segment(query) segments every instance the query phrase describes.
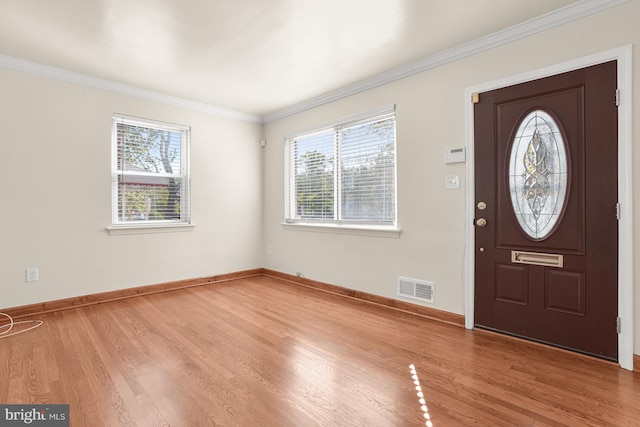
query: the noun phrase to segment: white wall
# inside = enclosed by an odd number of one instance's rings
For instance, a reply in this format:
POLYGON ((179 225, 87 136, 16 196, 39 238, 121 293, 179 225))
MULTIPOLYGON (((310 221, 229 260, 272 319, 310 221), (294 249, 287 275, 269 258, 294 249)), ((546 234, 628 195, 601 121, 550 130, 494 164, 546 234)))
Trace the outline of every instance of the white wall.
MULTIPOLYGON (((272 254, 266 256, 265 268, 289 273, 300 272, 313 279, 392 298, 396 298, 396 276, 401 275, 436 282, 434 308, 464 314, 465 188, 464 165, 443 165, 443 149, 465 146, 465 89, 474 86, 631 44, 640 45, 640 29, 636 21, 640 14, 640 1, 636 0, 607 11, 399 81, 267 124, 264 135, 269 142, 265 154, 264 187, 265 191, 264 246, 271 246, 272 254), (284 230, 281 224, 283 219, 283 142, 284 134, 393 103, 397 104, 398 217, 402 233, 399 239, 284 230), (461 175, 462 190, 444 190, 445 175, 461 175)), ((633 108, 637 115, 640 110, 640 58, 636 53, 633 62, 633 108)), ((635 270, 635 353, 640 355, 640 288, 637 284, 638 268, 635 270)), ((640 196, 634 199, 635 245, 640 241, 640 196)), ((640 169, 640 150, 636 149, 633 156, 634 169, 640 169)), ((640 136, 640 122, 634 121, 632 134, 640 136)), ((634 174, 634 187, 640 189, 640 174, 634 174)), ((640 251, 635 250, 635 266, 640 265, 640 251)))
POLYGON ((118 289, 233 272, 262 266, 262 150, 258 144, 261 134, 261 125, 216 116, 11 70, 0 68, 0 156, 2 160, 0 192, 0 309, 118 289), (106 231, 111 219, 111 121, 113 112, 191 126, 192 212, 196 227, 189 232, 110 236, 106 231), (40 280, 35 283, 25 283, 26 267, 39 267, 40 280))

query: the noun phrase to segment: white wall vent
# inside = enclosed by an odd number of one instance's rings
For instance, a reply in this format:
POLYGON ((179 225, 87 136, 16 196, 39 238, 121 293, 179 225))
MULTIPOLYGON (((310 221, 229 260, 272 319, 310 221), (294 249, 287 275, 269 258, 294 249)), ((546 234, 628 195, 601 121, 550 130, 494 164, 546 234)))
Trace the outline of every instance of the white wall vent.
POLYGON ((435 286, 433 282, 424 281, 415 279, 398 276, 398 295, 404 297, 430 303, 434 303, 434 288, 435 286))

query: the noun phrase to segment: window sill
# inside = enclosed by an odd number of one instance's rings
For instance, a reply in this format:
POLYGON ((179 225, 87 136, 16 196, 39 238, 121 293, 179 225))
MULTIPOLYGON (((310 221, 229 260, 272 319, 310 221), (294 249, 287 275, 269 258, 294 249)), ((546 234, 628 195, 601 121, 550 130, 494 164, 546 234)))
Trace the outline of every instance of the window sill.
POLYGON ((282 223, 283 229, 285 230, 302 231, 354 235, 391 238, 399 238, 402 230, 398 228, 384 227, 349 225, 327 224, 292 223, 282 223))
POLYGON ((191 232, 195 226, 195 224, 155 224, 151 225, 116 225, 108 227, 107 228, 109 235, 121 235, 144 234, 160 233, 181 232, 191 232))

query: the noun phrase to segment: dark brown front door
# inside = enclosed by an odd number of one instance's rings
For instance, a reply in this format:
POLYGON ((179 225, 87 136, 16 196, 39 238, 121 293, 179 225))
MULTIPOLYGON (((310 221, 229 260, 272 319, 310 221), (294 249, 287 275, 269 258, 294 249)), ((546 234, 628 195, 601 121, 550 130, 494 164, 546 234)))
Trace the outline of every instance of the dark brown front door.
POLYGON ((617 360, 617 254, 618 240, 617 205, 617 146, 616 65, 615 61, 481 94, 475 108, 475 313, 475 325, 609 359, 617 360))

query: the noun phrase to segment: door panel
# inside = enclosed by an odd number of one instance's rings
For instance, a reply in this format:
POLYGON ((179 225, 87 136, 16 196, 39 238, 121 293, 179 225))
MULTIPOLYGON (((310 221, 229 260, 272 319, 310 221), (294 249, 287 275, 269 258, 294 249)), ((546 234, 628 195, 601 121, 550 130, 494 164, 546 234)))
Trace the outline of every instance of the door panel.
POLYGON ((584 272, 559 271, 553 270, 547 270, 545 284, 545 309, 550 310, 583 316, 586 314, 585 311, 584 297, 586 288, 585 276, 584 272))
POLYGON ((528 305, 528 272, 527 267, 508 264, 496 264, 495 293, 495 300, 504 302, 524 305, 528 305))
POLYGON ((479 103, 475 104, 475 203, 484 202, 487 208, 476 210, 475 325, 617 361, 617 257, 618 227, 616 215, 617 191, 617 109, 615 105, 616 65, 614 61, 595 66, 481 94, 479 103), (555 153, 563 151, 553 144, 560 140, 568 158, 565 166, 555 153), (566 182, 566 192, 557 191, 560 182, 566 182), (545 126, 549 122, 557 122, 558 128, 545 126), (516 256, 522 252, 530 253, 529 258, 516 256), (534 234, 538 226, 544 233, 534 234), (543 229, 546 223, 556 224, 543 229), (514 209, 519 209, 520 221, 514 209), (547 264, 561 260, 557 265, 547 264))
POLYGON ((572 251, 578 254, 584 254, 584 225, 582 204, 584 199, 584 164, 583 107, 584 101, 583 88, 579 87, 540 96, 534 96, 513 102, 496 105, 499 125, 497 138, 498 146, 497 166, 503 171, 506 167, 513 137, 514 127, 527 112, 543 106, 546 111, 554 113, 561 125, 567 147, 569 162, 569 183, 563 216, 568 218, 544 241, 536 242, 527 237, 518 225, 510 201, 508 180, 505 173, 498 173, 497 184, 504 191, 498 191, 498 213, 497 220, 502 226, 497 229, 497 246, 504 249, 511 248, 547 252, 561 248, 565 251, 572 251))

